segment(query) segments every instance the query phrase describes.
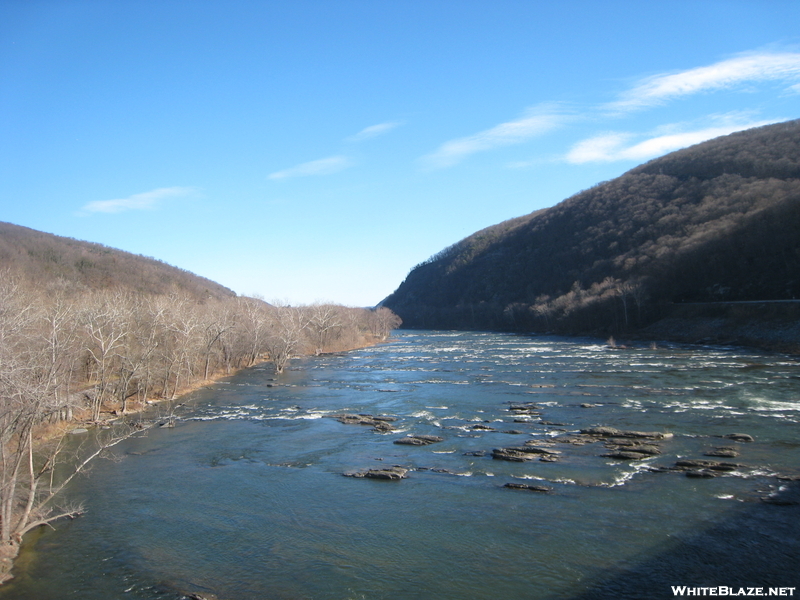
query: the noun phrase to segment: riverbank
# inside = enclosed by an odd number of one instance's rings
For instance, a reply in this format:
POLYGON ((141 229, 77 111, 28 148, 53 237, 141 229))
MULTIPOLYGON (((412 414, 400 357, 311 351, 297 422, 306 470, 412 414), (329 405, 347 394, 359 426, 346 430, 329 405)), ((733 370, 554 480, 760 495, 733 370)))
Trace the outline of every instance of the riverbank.
MULTIPOLYGON (((144 400, 129 401, 123 414, 119 401, 103 403, 100 420, 92 420, 89 407, 75 407, 72 411, 72 418, 42 423, 33 431, 34 450, 41 455, 45 448, 57 443, 73 432, 80 433, 95 429, 106 428, 129 421, 136 430, 143 430, 171 416, 174 409, 182 403, 182 399, 187 395, 222 380, 236 375, 242 371, 272 361, 266 356, 261 356, 251 365, 228 370, 222 369, 211 374, 209 378, 196 381, 180 387, 174 395, 168 398, 152 396, 144 400), (153 419, 141 417, 149 410, 154 410, 166 405, 167 410, 153 419)), ((13 578, 12 570, 25 538, 13 540, 7 544, 0 545, 0 585, 13 578)), ((373 346, 385 341, 375 337, 361 339, 361 344, 342 347, 320 354, 338 354, 373 346)), ((76 403, 84 396, 85 391, 74 394, 76 403)), ((293 357, 302 358, 310 354, 293 357)))
POLYGON ((636 332, 635 337, 642 339, 661 339, 686 343, 745 346, 767 351, 800 355, 800 303, 749 302, 745 303, 725 303, 675 304, 662 319, 636 332))
POLYGON ((794 586, 796 499, 798 448, 792 442, 798 421, 797 362, 740 348, 631 344, 625 351, 610 351, 597 339, 459 332, 401 332, 396 342, 360 352, 301 360, 275 382, 267 364, 186 397, 175 429, 154 428, 116 448, 120 462, 97 461, 92 476, 75 479, 69 496, 87 499, 88 517, 41 530, 27 539, 12 581, 0 590, 0 600, 104 600, 114 598, 181 600, 193 594, 223 598, 306 598, 333 600, 350 597, 465 598, 667 598, 671 585, 794 586), (391 416, 393 431, 380 432, 334 418, 341 414, 391 416), (407 477, 393 481, 341 476, 400 465, 407 477), (495 448, 535 450, 520 461, 501 459, 495 448), (664 437, 645 444, 623 432, 659 432, 664 437), (409 438, 436 441, 430 445, 395 444, 409 438), (704 473, 677 462, 705 464, 704 473))

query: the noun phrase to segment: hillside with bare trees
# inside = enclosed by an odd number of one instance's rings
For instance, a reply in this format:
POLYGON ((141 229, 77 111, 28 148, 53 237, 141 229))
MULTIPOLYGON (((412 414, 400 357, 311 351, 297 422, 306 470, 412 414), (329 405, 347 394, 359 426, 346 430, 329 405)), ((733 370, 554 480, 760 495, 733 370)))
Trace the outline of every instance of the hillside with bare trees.
POLYGON ((401 322, 391 310, 343 307, 338 305, 280 306, 256 298, 238 297, 222 286, 159 262, 95 245, 61 238, 6 224, 0 230, 0 434, 0 582, 6 577, 25 532, 63 517, 74 517, 83 510, 80 506, 62 505, 60 491, 68 481, 102 451, 137 430, 126 427, 127 415, 140 411, 150 403, 163 401, 169 427, 175 399, 182 393, 214 378, 269 360, 279 375, 294 357, 349 350, 385 340, 401 322), (79 426, 97 431, 96 443, 78 456, 65 456, 66 431, 79 426), (110 430, 105 424, 111 421, 118 423, 110 430))
POLYGON ((160 294, 176 291, 186 293, 199 299, 212 298, 221 299, 235 296, 234 292, 215 282, 152 258, 133 254, 94 243, 54 235, 9 223, 0 222, 0 265, 41 287, 58 278, 79 284, 91 289, 106 289, 123 288, 143 293, 160 294))
MULTIPOLYGON (((750 301, 790 301, 800 295, 800 119, 731 134, 656 159, 551 207, 477 232, 414 268, 396 291, 381 303, 397 312, 407 327, 481 329, 579 334, 633 334, 673 314, 675 307, 696 303, 726 304, 750 301)), ((759 316, 751 310, 748 319, 759 316)))

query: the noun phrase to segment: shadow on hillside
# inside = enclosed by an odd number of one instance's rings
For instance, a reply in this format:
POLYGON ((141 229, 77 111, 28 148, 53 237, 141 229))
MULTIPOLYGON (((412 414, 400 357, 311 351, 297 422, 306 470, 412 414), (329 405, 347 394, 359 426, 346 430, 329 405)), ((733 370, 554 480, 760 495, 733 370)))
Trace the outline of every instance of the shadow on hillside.
POLYGON ((767 502, 762 501, 745 504, 707 530, 680 535, 671 546, 660 553, 628 569, 610 572, 605 578, 590 585, 588 590, 570 598, 570 600, 642 600, 674 598, 672 586, 704 587, 728 586, 732 588, 763 587, 765 597, 769 592, 768 587, 795 587, 793 596, 800 597, 800 482, 782 482, 780 491, 767 502))

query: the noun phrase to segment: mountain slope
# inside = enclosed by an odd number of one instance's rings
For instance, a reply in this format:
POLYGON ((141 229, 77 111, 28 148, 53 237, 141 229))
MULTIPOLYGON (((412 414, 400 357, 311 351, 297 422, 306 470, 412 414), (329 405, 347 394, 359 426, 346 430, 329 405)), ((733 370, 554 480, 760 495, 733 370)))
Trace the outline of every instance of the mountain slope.
POLYGON ((481 328, 572 333, 602 333, 634 330, 664 316, 674 302, 800 299, 800 119, 727 135, 650 161, 617 178, 580 193, 551 208, 484 229, 459 242, 414 268, 397 290, 382 302, 402 317, 405 326, 437 328, 481 328))
POLYGON ((59 278, 93 289, 113 288, 118 287, 153 294, 163 294, 178 290, 187 293, 200 301, 210 298, 221 299, 235 296, 234 292, 212 281, 154 259, 106 247, 102 245, 49 234, 9 223, 0 222, 0 266, 36 285, 43 286, 52 281, 59 278))

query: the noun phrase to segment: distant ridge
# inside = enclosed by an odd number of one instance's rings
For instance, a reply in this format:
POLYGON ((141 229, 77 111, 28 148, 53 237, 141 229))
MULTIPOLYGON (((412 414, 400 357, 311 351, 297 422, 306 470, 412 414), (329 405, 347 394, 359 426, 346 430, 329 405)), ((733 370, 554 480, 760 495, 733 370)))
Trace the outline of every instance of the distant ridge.
POLYGON ((235 293, 226 287, 207 279, 149 257, 137 255, 98 244, 55 235, 0 221, 0 268, 6 269, 35 285, 44 286, 59 278, 92 289, 120 288, 151 294, 165 294, 175 291, 184 292, 200 301, 210 298, 219 299, 234 297, 235 293))
POLYGON ((551 207, 483 229, 446 249, 414 268, 397 290, 381 303, 402 317, 405 327, 472 329, 602 334, 637 331, 669 315, 674 303, 800 299, 800 119, 723 136, 658 158, 551 207))

